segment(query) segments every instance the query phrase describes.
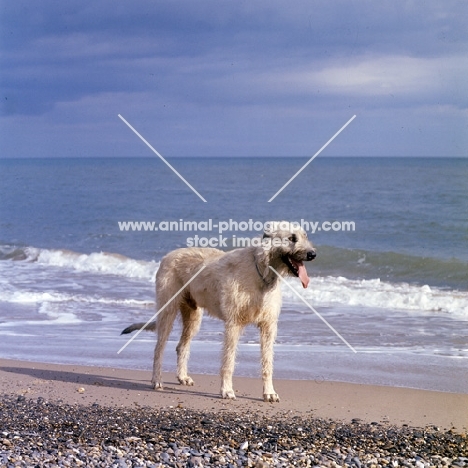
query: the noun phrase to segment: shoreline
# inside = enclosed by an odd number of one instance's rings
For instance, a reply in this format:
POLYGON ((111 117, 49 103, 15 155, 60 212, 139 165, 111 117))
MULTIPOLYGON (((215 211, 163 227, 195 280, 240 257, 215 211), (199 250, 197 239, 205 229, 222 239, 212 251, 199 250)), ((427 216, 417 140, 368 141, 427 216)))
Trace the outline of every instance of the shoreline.
POLYGON ((259 378, 233 377, 237 397, 236 401, 224 400, 219 397, 219 377, 210 375, 193 375, 195 387, 180 387, 173 373, 164 373, 165 390, 156 392, 150 388, 151 373, 147 371, 88 366, 53 364, 5 359, 0 359, 0 394, 5 395, 23 396, 30 400, 40 398, 52 402, 60 401, 66 404, 90 405, 97 404, 105 407, 124 408, 149 407, 154 409, 169 408, 185 408, 197 411, 217 412, 226 411, 240 414, 257 413, 269 418, 284 414, 292 416, 332 419, 346 423, 357 420, 367 423, 374 422, 399 426, 422 427, 432 426, 447 430, 453 429, 459 432, 466 432, 468 428, 468 394, 450 393, 395 387, 356 384, 337 382, 275 379, 275 387, 281 398, 280 404, 265 404, 262 399, 262 384, 259 378))

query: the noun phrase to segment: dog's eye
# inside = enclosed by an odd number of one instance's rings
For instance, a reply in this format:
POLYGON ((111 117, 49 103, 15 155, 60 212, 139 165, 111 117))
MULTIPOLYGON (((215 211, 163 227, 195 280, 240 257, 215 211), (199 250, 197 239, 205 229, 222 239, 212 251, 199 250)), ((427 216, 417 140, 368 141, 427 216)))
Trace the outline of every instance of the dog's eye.
POLYGON ((289 239, 291 242, 296 243, 297 241, 297 236, 294 234, 290 236, 289 239))

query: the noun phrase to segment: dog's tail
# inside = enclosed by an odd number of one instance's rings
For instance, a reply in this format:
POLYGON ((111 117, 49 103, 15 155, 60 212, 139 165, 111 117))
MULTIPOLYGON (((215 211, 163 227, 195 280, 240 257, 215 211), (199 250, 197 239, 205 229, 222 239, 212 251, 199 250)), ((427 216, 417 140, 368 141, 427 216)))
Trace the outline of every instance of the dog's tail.
MULTIPOLYGON (((146 322, 142 322, 140 323, 136 323, 131 325, 125 329, 121 332, 121 335, 126 334, 132 333, 133 331, 142 329, 146 324, 146 322)), ((156 329, 156 321, 152 321, 143 329, 146 331, 155 331, 156 329)))

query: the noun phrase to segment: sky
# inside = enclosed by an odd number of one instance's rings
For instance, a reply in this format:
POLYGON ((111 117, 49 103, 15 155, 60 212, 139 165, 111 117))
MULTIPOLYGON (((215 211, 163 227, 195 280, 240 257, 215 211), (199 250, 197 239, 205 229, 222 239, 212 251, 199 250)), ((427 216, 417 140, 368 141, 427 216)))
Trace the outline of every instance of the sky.
POLYGON ((378 1, 286 0, 252 1, 231 0, 47 1, 0 0, 0 92, 0 157, 148 157, 153 154, 118 117, 119 113, 165 157, 190 156, 311 156, 353 116, 357 117, 324 151, 322 156, 468 156, 468 1, 378 1))

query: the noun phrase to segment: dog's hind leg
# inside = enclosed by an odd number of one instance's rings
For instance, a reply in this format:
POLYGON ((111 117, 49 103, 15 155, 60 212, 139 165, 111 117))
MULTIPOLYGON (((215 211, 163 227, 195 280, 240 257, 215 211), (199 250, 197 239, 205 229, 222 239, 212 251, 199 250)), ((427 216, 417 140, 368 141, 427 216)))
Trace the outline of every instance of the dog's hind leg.
POLYGON ((201 324, 203 312, 201 308, 192 308, 186 303, 182 303, 181 309, 183 328, 180 340, 176 349, 177 353, 177 377, 181 385, 186 385, 190 386, 194 384, 193 379, 188 374, 188 363, 190 352, 190 342, 199 330, 201 324))
POLYGON ((235 393, 233 389, 232 378, 234 370, 237 346, 242 330, 243 326, 233 323, 226 323, 224 341, 223 354, 221 372, 221 394, 224 399, 236 399, 235 393))
POLYGON ((178 302, 175 300, 171 302, 157 318, 157 323, 156 327, 157 331, 157 342, 155 347, 153 367, 152 384, 154 389, 163 389, 162 380, 162 360, 165 347, 178 311, 179 306, 178 302))
POLYGON ((274 352, 273 348, 277 332, 277 321, 275 320, 272 322, 261 322, 259 325, 260 333, 261 355, 261 361, 263 385, 263 397, 265 402, 279 402, 279 396, 275 391, 273 385, 273 356, 274 352))

